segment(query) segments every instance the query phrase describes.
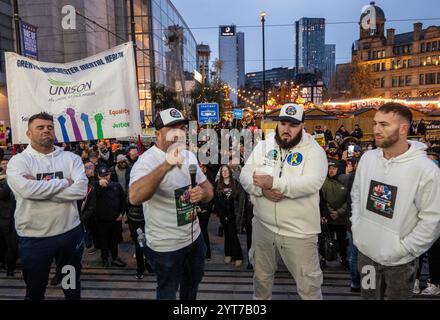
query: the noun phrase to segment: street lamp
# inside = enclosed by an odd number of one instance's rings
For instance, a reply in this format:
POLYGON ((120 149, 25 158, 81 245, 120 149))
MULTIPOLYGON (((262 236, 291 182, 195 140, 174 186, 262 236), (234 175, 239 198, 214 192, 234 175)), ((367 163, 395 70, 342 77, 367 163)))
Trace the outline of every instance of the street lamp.
POLYGON ((263 63, 263 119, 265 118, 266 112, 266 92, 265 73, 265 31, 264 33, 265 19, 266 14, 263 10, 260 14, 261 18, 262 28, 262 35, 263 63))

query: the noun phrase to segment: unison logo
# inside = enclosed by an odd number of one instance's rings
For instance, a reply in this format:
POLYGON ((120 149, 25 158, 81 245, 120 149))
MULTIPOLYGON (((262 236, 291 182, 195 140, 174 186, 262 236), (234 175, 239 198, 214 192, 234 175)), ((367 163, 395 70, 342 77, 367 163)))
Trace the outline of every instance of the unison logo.
POLYGON ((72 82, 54 80, 49 78, 48 81, 50 85, 49 90, 49 94, 54 96, 55 95, 64 95, 75 94, 85 92, 91 90, 92 82, 93 81, 89 81, 84 83, 78 83, 72 84, 72 82))

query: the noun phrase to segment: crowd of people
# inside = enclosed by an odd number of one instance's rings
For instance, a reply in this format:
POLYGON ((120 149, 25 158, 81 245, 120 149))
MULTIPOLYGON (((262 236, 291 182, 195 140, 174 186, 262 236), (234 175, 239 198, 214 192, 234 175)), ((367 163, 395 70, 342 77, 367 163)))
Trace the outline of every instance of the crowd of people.
POLYGON ((224 237, 224 263, 240 268, 247 257, 246 268, 254 270, 254 298, 270 299, 279 257, 295 279, 301 299, 322 299, 322 272, 328 263, 328 242, 335 247, 340 264, 351 273, 350 291, 361 292, 363 297, 381 299, 385 292, 389 298, 408 298, 408 284, 415 293, 440 295, 440 232, 438 200, 440 196, 439 159, 439 145, 434 142, 406 141, 413 120, 405 107, 393 104, 380 108, 375 118, 374 142, 362 143, 363 131, 357 124, 350 134, 342 124, 334 134, 328 128, 317 125, 311 135, 304 130, 304 110, 297 104, 287 104, 281 109, 276 131, 257 144, 247 160, 242 153, 239 161, 233 158, 226 164, 203 164, 179 142, 188 122, 178 110, 172 108, 160 112, 155 120, 156 141, 147 147, 115 140, 89 141, 54 146, 52 116, 42 113, 30 118, 28 133, 31 144, 17 148, 18 153, 10 160, 3 158, 0 164, 0 262, 5 268, 7 276, 13 277, 19 255, 27 288, 26 299, 44 299, 50 267, 54 261, 57 271, 50 284, 56 285, 61 282, 63 265, 70 264, 76 267, 78 285, 76 290, 64 290, 67 299, 79 299, 81 260, 84 244, 89 254, 100 252, 102 267, 125 267, 127 263, 120 258, 118 247, 122 240, 123 224, 127 224, 135 247, 136 279, 142 279, 146 270, 157 277, 157 299, 175 299, 179 287, 181 300, 196 300, 198 286, 203 276, 205 260, 212 259, 208 228, 211 215, 216 214, 220 221, 219 235, 224 237), (383 276, 378 289, 362 288, 360 270, 363 265, 374 265, 383 276), (420 271, 425 257, 428 261, 430 279, 427 288, 420 290, 420 271), (320 134, 325 136, 325 146, 320 146, 313 137, 320 134), (139 229, 146 234, 145 246, 138 241, 139 229), (246 248, 241 248, 240 233, 246 233, 246 248), (404 277, 405 281, 396 281, 397 277, 404 277))

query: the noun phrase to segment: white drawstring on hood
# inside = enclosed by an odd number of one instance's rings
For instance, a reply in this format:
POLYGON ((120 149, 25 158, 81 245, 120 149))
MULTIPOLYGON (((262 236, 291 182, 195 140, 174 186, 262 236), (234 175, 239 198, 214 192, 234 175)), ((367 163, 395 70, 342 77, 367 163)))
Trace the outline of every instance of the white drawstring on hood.
POLYGON ((410 147, 407 151, 400 155, 396 157, 388 159, 384 158, 383 149, 378 147, 379 152, 378 155, 379 160, 384 162, 386 169, 386 175, 388 173, 394 163, 401 163, 415 159, 426 154, 426 150, 428 147, 424 144, 420 142, 416 141, 408 141, 410 147))

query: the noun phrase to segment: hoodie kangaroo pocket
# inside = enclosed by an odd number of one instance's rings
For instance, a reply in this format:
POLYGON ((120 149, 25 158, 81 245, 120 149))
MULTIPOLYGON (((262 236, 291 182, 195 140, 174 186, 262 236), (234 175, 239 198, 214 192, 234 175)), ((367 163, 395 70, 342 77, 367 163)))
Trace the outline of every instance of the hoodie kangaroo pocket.
POLYGON ((407 254, 405 249, 401 243, 399 235, 395 232, 377 223, 365 218, 360 218, 352 227, 353 237, 354 243, 361 252, 378 263, 386 265, 392 265, 402 259, 407 254))

